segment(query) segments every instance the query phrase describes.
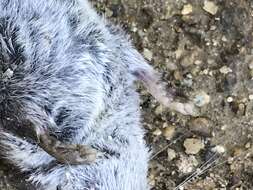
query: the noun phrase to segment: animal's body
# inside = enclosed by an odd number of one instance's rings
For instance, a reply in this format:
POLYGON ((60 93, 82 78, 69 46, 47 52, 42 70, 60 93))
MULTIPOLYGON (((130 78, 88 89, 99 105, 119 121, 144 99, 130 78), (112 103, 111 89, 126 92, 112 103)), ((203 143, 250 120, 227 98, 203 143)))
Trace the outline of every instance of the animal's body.
MULTIPOLYGON (((166 104, 170 104, 170 99, 155 89, 162 90, 155 73, 142 57, 132 46, 122 31, 99 17, 86 0, 0 0, 0 61, 1 69, 5 72, 0 81, 0 111, 1 117, 0 128, 4 129, 0 134, 4 157, 23 171, 29 172, 29 181, 36 185, 37 189, 46 190, 148 190, 147 173, 149 152, 143 139, 144 132, 141 126, 139 104, 139 96, 135 89, 134 81, 138 79, 143 81, 152 94, 166 104), (32 123, 36 129, 43 128, 50 131, 62 142, 67 143, 88 145, 99 151, 106 153, 104 157, 97 159, 93 164, 71 165, 57 163, 54 158, 37 145, 31 138, 22 138, 19 132, 25 129, 26 123, 32 123)), ((186 113, 191 112, 191 107, 177 103, 172 104, 172 108, 186 113)))

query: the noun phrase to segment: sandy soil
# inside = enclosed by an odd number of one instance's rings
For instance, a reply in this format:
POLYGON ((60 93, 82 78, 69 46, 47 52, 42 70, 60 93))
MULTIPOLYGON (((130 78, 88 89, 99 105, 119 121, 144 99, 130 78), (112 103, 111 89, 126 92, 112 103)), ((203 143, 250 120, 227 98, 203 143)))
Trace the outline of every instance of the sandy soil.
MULTIPOLYGON (((103 14, 113 22, 121 25, 131 36, 135 45, 139 50, 161 74, 168 87, 176 90, 179 99, 184 101, 191 100, 199 107, 200 113, 198 117, 185 116, 175 113, 160 105, 140 86, 139 90, 142 97, 143 123, 147 131, 146 140, 153 154, 150 163, 149 182, 153 190, 183 189, 188 190, 224 190, 228 189, 241 190, 253 189, 253 0, 214 0, 210 1, 200 0, 93 0, 94 5, 102 15, 103 14)), ((17 189, 30 189, 27 187, 16 185, 21 181, 16 171, 7 172, 9 167, 4 167, 0 175, 0 189, 8 190, 17 189)))

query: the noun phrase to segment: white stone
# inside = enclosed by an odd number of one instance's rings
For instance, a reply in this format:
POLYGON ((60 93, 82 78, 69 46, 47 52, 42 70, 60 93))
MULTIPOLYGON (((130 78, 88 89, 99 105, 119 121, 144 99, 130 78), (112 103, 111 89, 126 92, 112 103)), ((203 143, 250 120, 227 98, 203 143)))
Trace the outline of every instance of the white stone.
POLYGON ((232 72, 232 69, 226 66, 224 66, 220 68, 219 71, 223 74, 227 74, 232 72))
POLYGON ((218 6, 213 2, 211 1, 205 0, 204 3, 203 9, 207 12, 213 15, 215 15, 216 14, 218 10, 218 6))
POLYGON ((143 52, 143 54, 146 59, 150 61, 152 61, 153 55, 153 54, 149 49, 145 48, 143 52))
POLYGON ((228 103, 234 102, 232 101, 234 100, 233 97, 228 97, 227 100, 228 103))
POLYGON ((219 145, 218 145, 213 148, 212 149, 213 152, 218 152, 216 153, 222 154, 226 152, 226 150, 223 146, 219 145))
POLYGON ((186 6, 185 4, 181 12, 182 15, 186 15, 192 13, 193 9, 191 4, 187 4, 186 6))
POLYGON ((210 97, 206 92, 202 91, 198 92, 200 93, 197 93, 193 101, 194 101, 194 104, 199 107, 204 107, 202 106, 206 105, 210 103, 210 97))

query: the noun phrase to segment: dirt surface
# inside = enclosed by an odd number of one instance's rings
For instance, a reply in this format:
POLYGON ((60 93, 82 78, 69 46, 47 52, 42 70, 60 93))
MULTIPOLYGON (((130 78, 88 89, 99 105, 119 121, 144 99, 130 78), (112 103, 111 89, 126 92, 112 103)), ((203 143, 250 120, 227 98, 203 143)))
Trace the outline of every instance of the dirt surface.
MULTIPOLYGON (((140 92, 142 97, 143 123, 147 131, 146 140, 152 152, 150 164, 149 182, 153 190, 183 189, 188 190, 224 190, 228 189, 241 190, 248 190, 253 189, 253 0, 215 0, 211 1, 199 0, 93 0, 94 5, 99 11, 113 22, 121 25, 131 36, 135 45, 138 49, 162 75, 169 88, 176 89, 179 100, 191 100, 201 109, 198 117, 185 116, 175 113, 160 105, 140 86, 140 92)), ((18 173, 13 171, 5 174, 0 173, 0 189, 6 190, 21 189, 29 189, 24 186, 16 188, 10 186, 6 176, 13 177, 18 173)), ((16 178, 20 182, 21 178, 16 178)))
POLYGON ((195 0, 100 0, 94 2, 97 9, 113 22, 122 25, 132 38, 135 45, 138 49, 162 75, 169 88, 173 88, 177 90, 179 98, 193 101, 200 109, 199 117, 191 117, 172 112, 158 104, 144 89, 140 89, 142 96, 142 105, 144 126, 147 130, 147 142, 153 153, 150 163, 150 170, 149 179, 153 190, 185 189, 190 190, 237 189, 253 190, 253 82, 253 0, 217 0, 211 1, 195 0))

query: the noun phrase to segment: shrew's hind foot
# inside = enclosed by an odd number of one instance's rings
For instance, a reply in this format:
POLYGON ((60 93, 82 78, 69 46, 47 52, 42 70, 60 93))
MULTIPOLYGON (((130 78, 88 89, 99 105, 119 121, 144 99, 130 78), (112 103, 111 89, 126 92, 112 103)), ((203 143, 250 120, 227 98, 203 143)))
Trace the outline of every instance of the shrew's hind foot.
POLYGON ((49 154, 54 157, 57 161, 63 164, 77 165, 86 164, 90 164, 94 162, 99 157, 100 153, 95 149, 91 147, 86 145, 74 144, 69 144, 63 143, 58 140, 54 137, 49 135, 49 133, 38 134, 39 142, 39 146, 49 154))

